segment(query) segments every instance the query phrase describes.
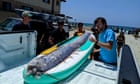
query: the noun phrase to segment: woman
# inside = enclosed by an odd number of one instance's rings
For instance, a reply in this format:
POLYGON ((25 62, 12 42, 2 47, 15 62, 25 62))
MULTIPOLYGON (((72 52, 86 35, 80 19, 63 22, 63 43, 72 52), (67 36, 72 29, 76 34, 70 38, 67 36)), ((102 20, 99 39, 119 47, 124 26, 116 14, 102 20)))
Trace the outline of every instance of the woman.
POLYGON ((117 37, 117 46, 118 56, 120 52, 120 48, 124 45, 122 44, 125 44, 125 39, 124 32, 120 32, 120 33, 117 37))
POLYGON ((83 23, 79 22, 81 23, 78 23, 78 29, 74 34, 74 36, 79 36, 83 34, 84 32, 85 34, 85 30, 83 28, 83 23))

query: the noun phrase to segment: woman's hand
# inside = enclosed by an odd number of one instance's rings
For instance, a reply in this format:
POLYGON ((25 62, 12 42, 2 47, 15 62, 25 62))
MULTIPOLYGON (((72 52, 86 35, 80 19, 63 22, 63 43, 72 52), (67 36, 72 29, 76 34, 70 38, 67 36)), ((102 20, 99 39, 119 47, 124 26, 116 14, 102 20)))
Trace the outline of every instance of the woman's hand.
POLYGON ((93 35, 91 35, 89 39, 91 41, 95 43, 97 41, 93 35))

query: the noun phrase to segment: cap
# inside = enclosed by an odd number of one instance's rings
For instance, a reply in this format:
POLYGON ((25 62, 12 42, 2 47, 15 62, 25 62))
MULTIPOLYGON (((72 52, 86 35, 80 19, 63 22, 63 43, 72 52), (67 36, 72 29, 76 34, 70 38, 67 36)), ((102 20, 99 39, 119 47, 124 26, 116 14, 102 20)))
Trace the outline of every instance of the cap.
POLYGON ((26 11, 22 12, 22 17, 26 16, 31 17, 32 17, 32 15, 29 11, 26 11))

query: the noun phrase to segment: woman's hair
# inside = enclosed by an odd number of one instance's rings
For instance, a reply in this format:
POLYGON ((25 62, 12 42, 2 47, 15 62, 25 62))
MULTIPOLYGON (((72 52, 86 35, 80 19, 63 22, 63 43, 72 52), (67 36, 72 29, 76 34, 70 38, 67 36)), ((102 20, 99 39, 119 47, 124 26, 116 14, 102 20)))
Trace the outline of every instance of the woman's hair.
POLYGON ((94 21, 94 24, 95 26, 100 19, 101 21, 105 26, 106 29, 107 27, 107 22, 105 18, 103 17, 99 17, 95 19, 97 20, 94 21))
POLYGON ((79 26, 83 26, 83 23, 79 22, 78 25, 79 26))

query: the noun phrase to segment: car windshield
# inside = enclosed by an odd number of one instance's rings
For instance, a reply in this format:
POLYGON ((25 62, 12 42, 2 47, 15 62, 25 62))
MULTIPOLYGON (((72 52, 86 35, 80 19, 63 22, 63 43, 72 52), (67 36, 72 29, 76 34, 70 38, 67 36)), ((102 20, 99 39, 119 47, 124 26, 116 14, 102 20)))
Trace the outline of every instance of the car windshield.
POLYGON ((0 28, 3 30, 10 30, 8 31, 12 30, 13 26, 19 22, 21 21, 19 20, 9 18, 5 20, 0 24, 0 28))

